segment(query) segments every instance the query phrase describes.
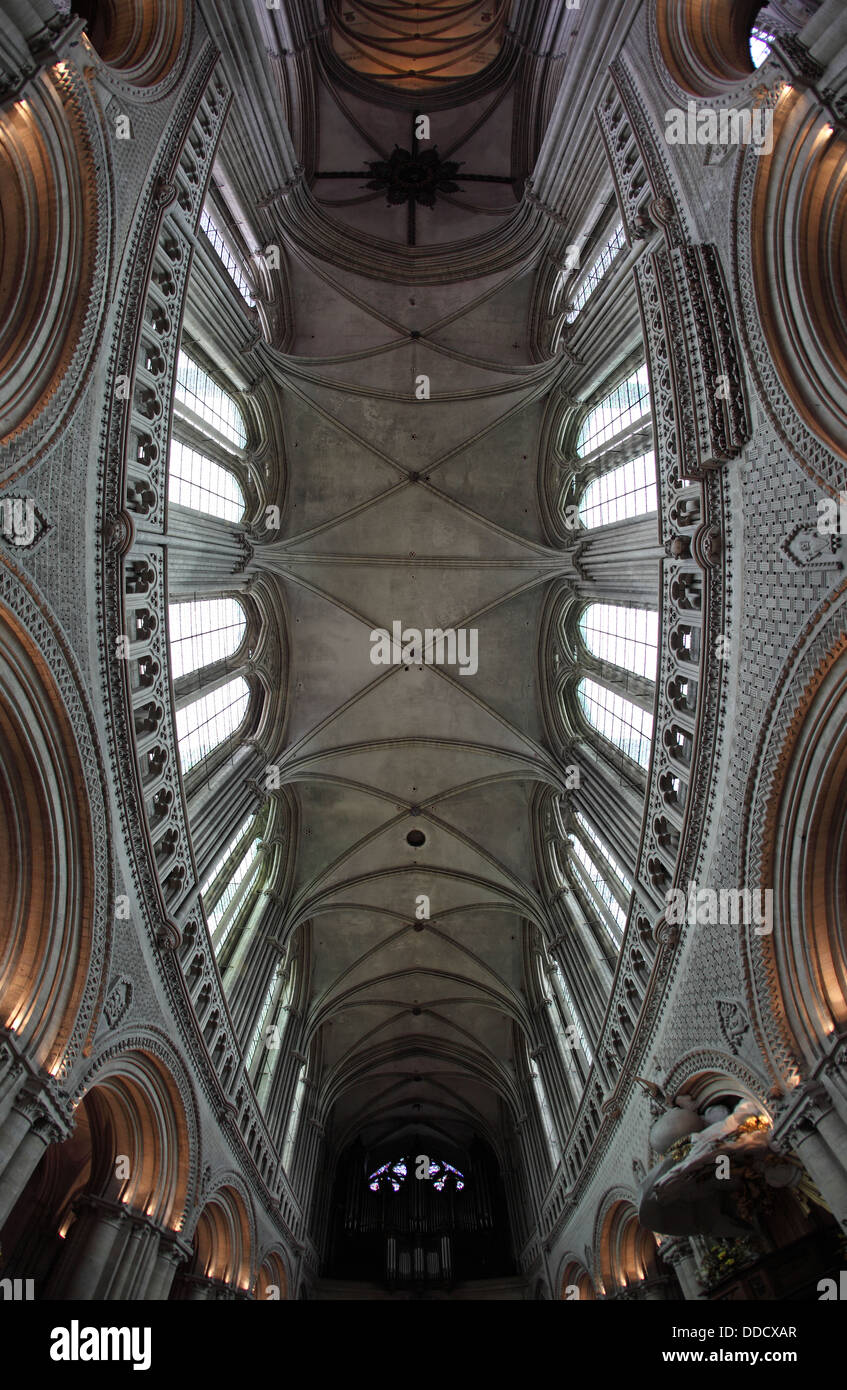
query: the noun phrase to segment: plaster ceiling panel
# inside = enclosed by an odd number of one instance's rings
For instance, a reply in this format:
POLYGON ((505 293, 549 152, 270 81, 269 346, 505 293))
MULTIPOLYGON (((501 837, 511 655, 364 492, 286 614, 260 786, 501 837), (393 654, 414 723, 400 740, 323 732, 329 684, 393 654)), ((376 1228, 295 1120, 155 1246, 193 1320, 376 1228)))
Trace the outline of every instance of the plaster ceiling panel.
POLYGON ((288 583, 286 589, 290 643, 289 666, 289 750, 373 680, 376 669, 370 660, 369 626, 360 619, 345 612, 336 604, 300 586, 288 583))
POLYGON ((536 400, 523 405, 507 420, 500 421, 494 438, 486 437, 468 444, 429 475, 429 485, 520 537, 543 543, 545 539, 537 499, 537 455, 541 425, 547 404, 547 400, 536 400))
MULTIPOLYGON (((333 683, 344 692, 358 687, 361 693, 353 705, 338 712, 330 724, 304 739, 296 751, 299 756, 340 745, 354 746, 388 739, 401 740, 420 739, 482 745, 493 751, 533 758, 536 751, 533 743, 466 694, 457 682, 449 682, 434 668, 419 666, 382 668, 370 663, 370 644, 366 631, 360 652, 361 631, 339 623, 336 632, 345 639, 334 660, 344 667, 333 680, 328 653, 321 653, 311 672, 318 687, 316 692, 310 683, 307 694, 309 708, 315 712, 311 723, 316 724, 330 702, 333 683), (364 672, 370 673, 370 685, 364 672)), ((293 675, 299 680, 298 670, 307 671, 312 664, 304 653, 293 675)), ((298 710, 294 693, 296 724, 304 726, 306 711, 298 710)), ((310 611, 306 600, 297 609, 304 614, 310 611)), ((297 738, 296 725, 292 724, 290 744, 297 738)))
POLYGON ((424 806, 449 790, 488 777, 522 777, 526 775, 526 760, 480 748, 467 748, 452 744, 435 748, 420 743, 417 747, 407 744, 400 758, 396 745, 347 749, 329 749, 326 753, 294 760, 290 770, 305 777, 329 773, 357 783, 369 783, 380 788, 402 805, 414 803, 424 806))
MULTIPOLYGON (((407 375, 401 374, 397 400, 385 399, 367 392, 375 386, 378 393, 383 390, 382 357, 370 359, 371 371, 361 370, 356 377, 366 388, 361 396, 337 390, 330 385, 297 381, 297 390, 303 399, 314 402, 316 411, 333 420, 359 444, 407 471, 424 472, 443 458, 489 436, 494 428, 499 430, 511 413, 523 409, 522 402, 529 389, 526 382, 507 376, 504 394, 479 398, 461 398, 446 402, 417 400, 414 395, 414 362, 410 361, 407 375), (380 369, 372 368, 375 359, 380 369)), ((454 389, 463 376, 445 356, 429 354, 435 376, 433 395, 437 397, 439 381, 449 383, 448 390, 454 389)), ((503 384, 502 377, 492 381, 497 388, 503 384)))
POLYGON ((396 814, 395 807, 380 796, 359 788, 347 787, 338 782, 317 783, 299 782, 297 788, 300 810, 301 831, 294 882, 298 890, 311 883, 317 886, 324 877, 329 866, 349 853, 351 846, 382 828, 387 820, 396 814))
POLYGON ((532 783, 509 782, 491 786, 476 788, 444 800, 437 807, 437 817, 478 842, 484 842, 487 850, 519 876, 533 864, 530 805, 534 788, 532 783))
MULTIPOLYGON (((366 301, 357 302, 357 296, 343 294, 343 278, 329 268, 312 266, 305 256, 297 256, 291 263, 290 294, 293 302, 294 336, 289 353, 276 355, 281 368, 311 369, 310 364, 327 357, 331 358, 382 346, 399 338, 395 328, 382 322, 366 301)), ((314 371, 320 372, 320 365, 315 365, 314 371)))
POLYGON ((301 400, 288 391, 282 397, 289 482, 283 519, 284 535, 297 537, 395 486, 401 477, 398 471, 333 423, 332 419, 316 412, 311 404, 301 400))
POLYGON ((409 919, 413 915, 416 901, 422 894, 429 896, 439 913, 480 907, 498 909, 507 901, 498 885, 469 880, 446 873, 433 874, 432 869, 412 865, 406 868, 396 865, 394 870, 376 876, 372 874, 356 881, 352 888, 345 882, 321 899, 321 910, 341 908, 352 903, 363 909, 369 907, 397 911, 407 905, 409 919))
MULTIPOLYGON (((287 576, 305 581, 309 587, 342 603, 348 601, 369 627, 364 636, 369 661, 372 648, 369 632, 380 627, 391 634, 394 621, 423 633, 426 629, 475 628, 481 611, 509 601, 510 596, 540 582, 536 565, 528 561, 521 565, 447 565, 370 562, 365 556, 344 561, 313 559, 289 553, 285 561, 287 576)), ((463 685, 474 676, 472 638, 466 634, 457 648, 459 664, 443 667, 463 685)), ((376 663, 371 667, 373 676, 392 667, 376 663)), ((435 668, 436 663, 423 650, 423 660, 435 668)), ((409 675, 398 663, 397 670, 409 675)))
POLYGON ((547 737, 537 690, 537 655, 542 612, 548 591, 547 582, 528 590, 516 593, 505 602, 473 619, 478 632, 478 672, 462 677, 463 685, 508 721, 543 746, 547 737))
POLYGON ((403 864, 422 866, 436 874, 448 873, 475 879, 494 887, 500 885, 507 894, 519 891, 520 886, 501 864, 488 855, 483 847, 432 823, 427 817, 423 816, 413 822, 421 827, 426 835, 426 844, 419 848, 409 845, 406 838, 411 823, 407 817, 402 817, 376 834, 365 844, 354 850, 323 877, 320 888, 327 889, 340 879, 346 882, 364 875, 384 873, 403 864))

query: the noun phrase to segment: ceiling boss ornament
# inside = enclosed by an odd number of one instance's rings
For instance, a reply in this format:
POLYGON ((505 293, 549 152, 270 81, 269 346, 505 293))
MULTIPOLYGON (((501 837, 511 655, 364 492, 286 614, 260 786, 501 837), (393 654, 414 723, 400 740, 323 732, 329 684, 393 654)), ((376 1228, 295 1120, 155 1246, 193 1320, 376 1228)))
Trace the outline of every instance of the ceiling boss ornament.
POLYGON ((388 160, 367 161, 371 176, 366 187, 376 191, 385 191, 389 205, 401 205, 410 201, 430 208, 435 205, 438 195, 460 192, 460 186, 455 182, 461 163, 442 159, 436 145, 422 151, 404 149, 396 145, 388 160))

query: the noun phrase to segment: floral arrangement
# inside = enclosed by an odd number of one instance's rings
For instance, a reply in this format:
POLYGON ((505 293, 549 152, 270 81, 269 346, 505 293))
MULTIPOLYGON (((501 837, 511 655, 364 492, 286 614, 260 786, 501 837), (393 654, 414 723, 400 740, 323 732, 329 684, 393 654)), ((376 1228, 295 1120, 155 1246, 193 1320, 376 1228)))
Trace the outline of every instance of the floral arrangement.
POLYGON ((737 1270, 743 1268, 758 1257, 758 1253, 750 1239, 746 1237, 721 1240, 710 1245, 702 1259, 701 1266, 703 1277, 710 1288, 737 1270))

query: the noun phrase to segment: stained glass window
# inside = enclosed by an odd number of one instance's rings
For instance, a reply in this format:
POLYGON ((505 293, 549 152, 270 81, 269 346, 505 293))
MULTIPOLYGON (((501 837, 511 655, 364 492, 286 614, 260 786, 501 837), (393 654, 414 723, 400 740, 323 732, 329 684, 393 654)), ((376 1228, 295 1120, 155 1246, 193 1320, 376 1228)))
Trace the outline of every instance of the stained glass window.
POLYGON ((589 678, 580 680, 577 690, 578 699, 588 721, 599 733, 642 767, 648 767, 653 730, 653 720, 652 715, 615 692, 589 678))
POLYGON ((657 500, 654 453, 650 451, 606 472, 589 483, 579 504, 579 520, 589 529, 657 511, 657 500))
POLYGON ((169 620, 171 667, 174 679, 225 659, 233 654, 241 644, 246 628, 245 614, 237 600, 229 598, 178 602, 169 605, 169 620))
MULTIPOLYGON (((372 1173, 367 1179, 368 1185, 373 1192, 386 1190, 397 1192, 410 1173, 416 1174, 419 1166, 419 1157, 405 1157, 389 1160, 372 1173)), ((454 1186, 457 1192, 465 1188, 465 1175, 454 1166, 442 1159, 429 1159, 429 1178, 435 1190, 442 1192, 446 1187, 454 1186)))
POLYGON ((753 25, 749 44, 751 57, 755 69, 762 66, 770 55, 771 47, 774 37, 772 33, 758 25, 753 25))
POLYGON ((583 424, 577 442, 577 454, 582 457, 592 454, 631 425, 638 423, 650 414, 650 393, 647 366, 643 365, 618 385, 609 395, 590 411, 583 424))
POLYGON ((245 509, 244 495, 233 473, 197 450, 174 438, 171 442, 169 453, 168 496, 169 502, 204 512, 229 522, 237 522, 242 519, 245 509))
POLYGON ((246 444, 247 438, 243 417, 233 398, 225 391, 195 362, 181 350, 178 355, 176 393, 176 399, 187 407, 196 418, 201 428, 206 427, 242 449, 246 444))
POLYGON ((204 207, 200 220, 200 226, 212 245, 228 274, 236 286, 241 296, 250 308, 255 305, 255 300, 249 283, 212 215, 204 207))
POLYGON ((176 724, 180 760, 183 772, 187 772, 234 732, 243 721, 249 704, 250 689, 243 677, 236 677, 193 701, 177 711, 176 724))
POLYGON ((650 680, 655 680, 658 637, 658 613, 646 609, 613 604, 593 603, 586 608, 579 620, 579 631, 587 649, 595 657, 650 680))

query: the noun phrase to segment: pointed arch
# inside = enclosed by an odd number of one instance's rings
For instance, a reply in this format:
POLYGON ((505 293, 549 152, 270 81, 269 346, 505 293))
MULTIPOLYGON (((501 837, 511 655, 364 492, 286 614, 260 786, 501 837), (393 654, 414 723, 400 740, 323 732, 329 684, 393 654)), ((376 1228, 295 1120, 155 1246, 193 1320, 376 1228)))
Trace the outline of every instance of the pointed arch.
POLYGON ((579 632, 587 652, 597 659, 649 680, 655 681, 658 646, 658 615, 656 611, 637 606, 614 603, 595 602, 586 606, 578 621, 579 632))
POLYGON ((243 449, 247 443, 247 432, 243 415, 233 396, 226 391, 196 362, 182 348, 178 353, 175 402, 201 432, 223 442, 228 446, 243 449))
POLYGON ((246 719, 251 697, 250 685, 243 677, 237 676, 203 694, 177 710, 176 725, 178 748, 182 770, 184 774, 208 757, 217 748, 236 733, 246 719))
POLYGON ((250 1290, 253 1284, 252 1267, 255 1238, 255 1224, 250 1203, 240 1179, 231 1174, 211 1193, 199 1212, 192 1235, 194 1253, 192 1273, 205 1279, 218 1281, 243 1291, 250 1290))
POLYGON ((246 508, 244 492, 234 473, 199 450, 173 436, 169 451, 168 486, 168 502, 206 513, 226 522, 237 523, 243 519, 246 508))
POLYGON ((179 600, 169 604, 169 632, 171 673, 174 680, 225 660, 235 654, 242 644, 247 628, 247 621, 243 606, 236 597, 230 595, 213 599, 179 600))
POLYGON ((587 724, 602 738, 620 750, 635 763, 646 769, 649 764, 653 730, 653 716, 648 712, 603 684, 589 677, 583 677, 577 684, 577 697, 587 724))

